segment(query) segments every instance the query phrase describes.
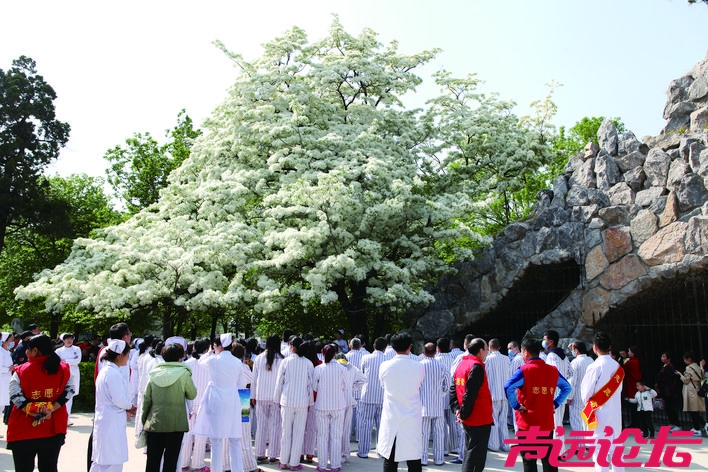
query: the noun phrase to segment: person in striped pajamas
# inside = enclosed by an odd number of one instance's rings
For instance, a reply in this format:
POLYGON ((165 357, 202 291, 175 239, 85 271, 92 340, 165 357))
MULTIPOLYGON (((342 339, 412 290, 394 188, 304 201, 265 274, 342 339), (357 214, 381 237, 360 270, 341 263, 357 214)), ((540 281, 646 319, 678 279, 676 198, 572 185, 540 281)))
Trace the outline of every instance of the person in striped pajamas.
POLYGON ((339 353, 334 357, 339 363, 345 367, 347 374, 347 392, 345 396, 349 399, 349 403, 345 411, 344 422, 342 433, 342 446, 341 450, 343 462, 346 462, 350 452, 350 435, 354 406, 357 404, 352 393, 359 392, 366 382, 366 377, 362 374, 360 370, 348 362, 344 354, 339 353))
MULTIPOLYGON (((508 346, 508 349, 514 353, 514 357, 511 361, 511 374, 513 375, 525 362, 521 353, 520 347, 517 341, 511 341, 508 346)), ((514 413, 510 407, 509 410, 512 418, 512 422, 515 432, 519 431, 518 430, 518 424, 514 413)))
POLYGON ((499 340, 495 338, 490 340, 489 345, 489 353, 484 362, 489 386, 491 392, 494 423, 491 430, 488 445, 489 449, 496 452, 500 450, 505 452, 509 451, 509 448, 504 442, 508 437, 507 415, 508 411, 508 402, 504 388, 504 384, 511 376, 511 367, 509 357, 500 353, 501 345, 499 340))
POLYGON ((383 354, 388 344, 384 338, 377 338, 374 342, 374 351, 370 354, 364 356, 362 360, 362 372, 368 380, 362 391, 361 398, 358 407, 358 419, 359 441, 357 456, 361 458, 368 458, 371 442, 372 431, 375 424, 378 433, 380 430, 380 424, 383 400, 383 389, 378 378, 379 371, 381 363, 389 359, 383 354))
MULTIPOLYGON (((443 415, 444 421, 444 455, 448 455, 450 452, 459 453, 458 448, 459 443, 457 422, 454 414, 450 408, 449 391, 447 391, 444 401, 444 411, 443 415)), ((439 338, 436 343, 437 345, 437 353, 434 358, 442 363, 449 374, 454 358, 450 351, 450 339, 446 338, 439 338)), ((450 382, 452 378, 452 374, 450 374, 450 382)))
POLYGON ((569 381, 572 387, 572 390, 568 400, 571 429, 575 431, 582 431, 587 429, 586 425, 581 416, 581 412, 584 407, 584 405, 580 398, 580 389, 584 377, 588 367, 593 363, 593 359, 587 356, 587 347, 584 342, 576 341, 569 346, 575 357, 570 363, 571 371, 569 381))
MULTIPOLYGON (((345 354, 348 364, 356 368, 361 372, 361 364, 363 356, 368 352, 362 349, 361 340, 355 337, 350 340, 350 350, 345 354)), ((357 425, 358 409, 357 409, 359 401, 361 397, 361 388, 353 390, 354 404, 352 408, 352 416, 353 420, 351 422, 351 435, 358 443, 358 432, 357 425)))
MULTIPOLYGON (((317 431, 317 422, 313 400, 308 407, 302 453, 301 462, 308 464, 313 463, 313 459, 316 447, 317 431)), ((317 348, 314 340, 303 342, 302 349, 304 349, 305 355, 310 361, 314 369, 323 362, 317 357, 317 348)))
POLYGON ((253 369, 253 380, 251 386, 251 405, 255 406, 257 422, 255 441, 255 450, 258 462, 263 463, 270 457, 270 462, 275 462, 280 454, 281 418, 278 401, 274 398, 275 384, 280 364, 283 360, 280 348, 280 337, 276 335, 271 335, 266 339, 266 350, 255 358, 253 369), (266 444, 268 451, 266 456, 266 444))
POLYGON ((288 469, 294 471, 301 470, 300 458, 303 447, 303 440, 308 407, 312 403, 313 393, 313 366, 311 361, 305 356, 307 347, 303 347, 303 340, 299 337, 294 337, 290 339, 291 355, 287 357, 280 363, 274 391, 273 400, 279 402, 282 419, 282 430, 279 468, 283 470, 288 469))
POLYGON ((323 347, 324 363, 317 366, 313 373, 313 391, 317 392, 315 403, 315 409, 317 421, 317 438, 318 460, 317 472, 323 472, 329 468, 333 472, 341 472, 341 444, 345 410, 348 404, 347 373, 345 368, 337 362, 332 362, 337 350, 336 345, 328 344, 323 347))
POLYGON ((182 451, 182 468, 191 468, 197 472, 211 472, 205 463, 205 459, 207 436, 195 435, 193 431, 195 420, 199 413, 199 407, 204 392, 208 383, 208 372, 204 364, 199 361, 211 344, 208 338, 199 339, 194 342, 192 356, 184 362, 192 369, 192 379, 195 385, 197 392, 195 399, 191 401, 192 406, 192 410, 189 416, 189 432, 185 435, 187 439, 183 442, 182 451))
POLYGON ((431 428, 433 432, 433 460, 435 465, 439 466, 444 464, 444 423, 445 401, 449 402, 449 391, 451 380, 450 375, 445 366, 434 358, 436 351, 436 346, 433 342, 425 344, 423 352, 424 358, 421 362, 424 368, 425 374, 420 392, 422 407, 422 450, 421 461, 424 466, 428 464, 428 447, 431 428))

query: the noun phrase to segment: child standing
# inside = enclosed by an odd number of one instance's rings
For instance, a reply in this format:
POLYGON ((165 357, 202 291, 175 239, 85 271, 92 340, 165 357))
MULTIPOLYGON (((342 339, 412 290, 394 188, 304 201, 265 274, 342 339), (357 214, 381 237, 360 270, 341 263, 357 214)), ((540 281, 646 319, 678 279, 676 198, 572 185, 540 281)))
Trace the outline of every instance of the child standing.
POLYGON ((641 381, 637 381, 636 384, 637 391, 634 397, 628 399, 630 403, 637 404, 637 413, 639 421, 639 426, 642 431, 643 437, 650 439, 655 438, 655 431, 652 420, 653 408, 653 400, 657 395, 656 391, 648 387, 641 381))

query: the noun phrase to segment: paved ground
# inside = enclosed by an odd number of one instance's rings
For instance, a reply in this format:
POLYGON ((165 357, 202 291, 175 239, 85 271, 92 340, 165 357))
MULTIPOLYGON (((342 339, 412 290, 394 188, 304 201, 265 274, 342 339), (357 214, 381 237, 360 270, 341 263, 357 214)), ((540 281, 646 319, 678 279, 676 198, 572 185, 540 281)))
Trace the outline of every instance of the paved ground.
MULTIPOLYGON (((93 414, 77 414, 72 416, 72 421, 76 424, 69 429, 65 445, 60 453, 59 466, 59 472, 81 472, 85 470, 87 445, 92 423, 93 414)), ((687 446, 678 445, 676 453, 689 453, 691 457, 691 464, 689 468, 684 470, 708 470, 708 439, 703 439, 700 444, 687 446)), ((369 459, 362 459, 352 455, 343 466, 343 472, 381 472, 383 461, 377 457, 375 451, 369 453, 369 459)), ((132 447, 133 429, 131 424, 128 429, 128 436, 131 440, 129 448, 130 458, 123 468, 124 472, 139 472, 144 470, 145 464, 145 457, 141 452, 132 447)), ((504 463, 507 458, 507 453, 490 452, 485 470, 492 471, 523 470, 519 459, 513 467, 505 467, 504 463)), ((4 440, 0 439, 0 471, 14 471, 11 453, 6 449, 4 440)), ((423 470, 433 472, 457 472, 461 470, 461 465, 447 464, 440 466, 426 466, 423 470)), ((627 468, 627 470, 662 471, 683 470, 682 468, 666 465, 661 468, 627 468)), ((648 460, 651 449, 647 445, 642 447, 637 460, 643 463, 648 460)), ((562 471, 587 472, 593 470, 585 467, 560 467, 562 471)), ((280 472, 276 464, 260 466, 267 472, 280 472)), ((314 472, 316 465, 305 465, 303 471, 308 472, 314 472)), ((0 429, 0 434, 5 435, 5 429, 3 425, 0 429)), ((356 444, 352 443, 352 450, 356 449, 356 444)), ((399 466, 405 470, 405 462, 399 466)))

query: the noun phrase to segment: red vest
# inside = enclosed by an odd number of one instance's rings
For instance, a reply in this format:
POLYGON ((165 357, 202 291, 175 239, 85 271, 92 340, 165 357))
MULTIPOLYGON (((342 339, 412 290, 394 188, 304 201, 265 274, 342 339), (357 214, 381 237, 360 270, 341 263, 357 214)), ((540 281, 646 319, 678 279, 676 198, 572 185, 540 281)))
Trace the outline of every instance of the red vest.
MULTIPOLYGON (((58 373, 49 375, 41 369, 48 356, 38 356, 28 360, 28 362, 16 367, 15 373, 18 375, 23 393, 28 402, 55 402, 63 392, 70 377, 69 365, 61 361, 58 373)), ((66 434, 68 418, 66 407, 62 406, 53 412, 50 418, 32 427, 34 418, 13 406, 8 422, 7 437, 7 442, 51 437, 61 433, 66 434)))
POLYGON ((534 358, 520 367, 523 373, 524 385, 517 392, 517 401, 529 410, 524 413, 516 411, 517 424, 520 430, 529 430, 530 426, 539 426, 541 431, 553 432, 554 428, 554 408, 553 401, 556 391, 559 375, 558 370, 553 366, 546 364, 542 359, 534 358))
POLYGON ((493 424, 492 398, 483 364, 478 357, 471 355, 465 355, 457 367, 455 372, 454 379, 458 404, 461 408, 466 388, 466 384, 472 369, 475 364, 482 366, 484 373, 484 377, 483 382, 477 394, 471 413, 462 423, 467 426, 481 426, 493 424))

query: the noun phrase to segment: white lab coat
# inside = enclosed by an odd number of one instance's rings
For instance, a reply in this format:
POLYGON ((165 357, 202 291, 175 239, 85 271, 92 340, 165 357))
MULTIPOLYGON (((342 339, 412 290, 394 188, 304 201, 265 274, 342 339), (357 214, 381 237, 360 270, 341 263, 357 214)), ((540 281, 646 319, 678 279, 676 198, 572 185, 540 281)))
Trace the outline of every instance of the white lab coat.
POLYGON ((96 401, 94 425, 92 461, 99 465, 122 464, 128 461, 127 422, 126 411, 132 407, 128 378, 120 367, 113 363, 104 361, 105 365, 101 369, 96 380, 96 401))
POLYGON ((12 376, 10 369, 13 365, 12 357, 9 351, 1 347, 0 348, 0 409, 5 406, 10 404, 9 395, 9 383, 12 376))
MULTIPOLYGON (((596 411, 596 417, 598 425, 594 432, 593 437, 612 440, 619 436, 622 430, 622 413, 621 409, 622 387, 621 385, 605 404, 596 411), (604 429, 607 425, 613 427, 613 435, 609 437, 605 436, 604 429)), ((608 355, 600 355, 587 369, 581 384, 581 398, 584 406, 590 398, 608 382, 619 368, 619 364, 608 355)), ((615 472, 619 472, 624 471, 624 467, 602 467, 596 464, 594 469, 598 472, 606 472, 611 469, 615 472)), ((615 447, 614 444, 611 448, 609 455, 610 461, 615 447)))
POLYGON ((238 391, 243 373, 243 369, 241 361, 232 355, 230 351, 223 351, 218 354, 202 358, 209 375, 209 382, 203 395, 194 427, 194 434, 216 438, 229 438, 238 439, 242 438, 241 415, 241 405, 238 391))
POLYGON ((397 355, 390 360, 382 363, 379 372, 379 379, 384 390, 384 396, 381 420, 381 430, 378 437, 377 452, 383 457, 391 459, 390 454, 395 441, 396 447, 394 461, 421 460, 422 414, 422 406, 420 398, 420 390, 424 377, 424 366, 407 355, 397 355))
POLYGON ((63 361, 69 365, 70 369, 70 377, 69 381, 74 387, 75 392, 74 396, 78 395, 79 391, 80 377, 80 371, 78 367, 82 357, 81 349, 77 346, 73 345, 69 347, 63 346, 55 350, 55 352, 61 359, 63 361))

